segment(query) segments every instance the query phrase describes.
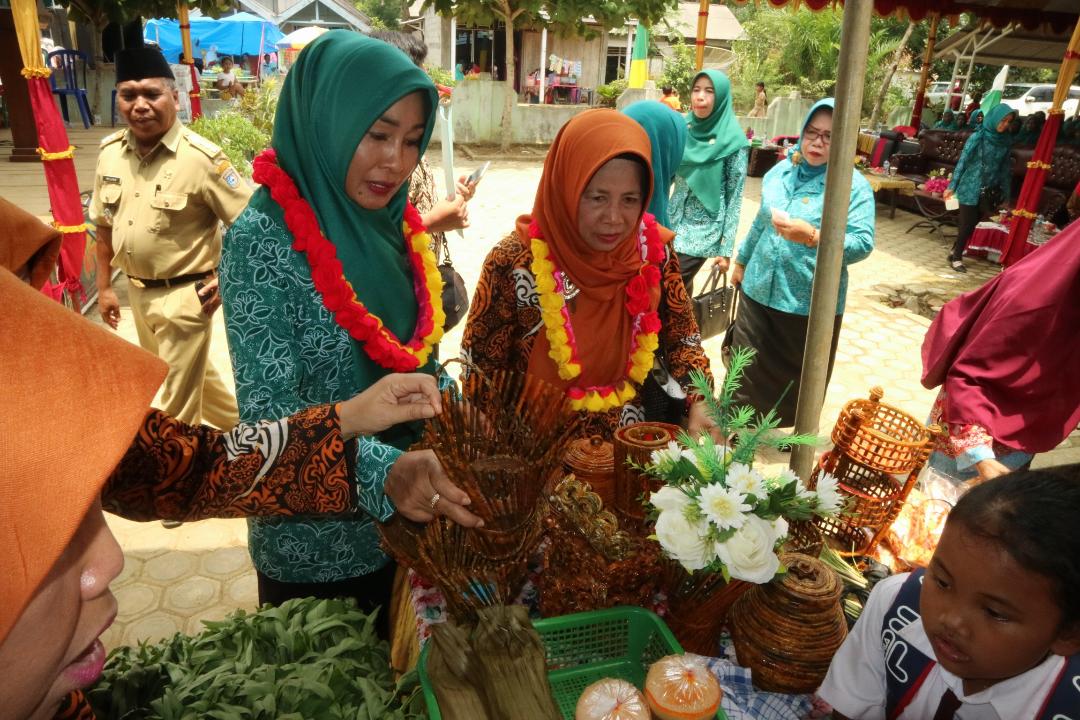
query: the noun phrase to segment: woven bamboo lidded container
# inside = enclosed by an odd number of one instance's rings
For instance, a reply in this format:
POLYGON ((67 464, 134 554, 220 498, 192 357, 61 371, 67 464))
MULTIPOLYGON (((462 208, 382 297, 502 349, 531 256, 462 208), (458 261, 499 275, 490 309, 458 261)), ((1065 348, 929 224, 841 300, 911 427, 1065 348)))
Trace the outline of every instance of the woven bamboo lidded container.
POLYGON ((599 434, 586 438, 581 438, 570 443, 563 460, 564 469, 569 473, 573 473, 578 480, 588 483, 593 492, 599 496, 604 507, 611 507, 614 501, 615 488, 614 449, 612 443, 605 441, 599 434))
POLYGON ((932 439, 930 430, 918 420, 898 409, 881 402, 884 392, 882 388, 876 386, 871 389, 869 399, 854 399, 844 405, 832 433, 835 449, 854 461, 880 472, 892 474, 907 474, 925 462, 926 448, 932 439))
POLYGON ((676 425, 658 422, 642 422, 619 428, 614 435, 614 474, 615 480, 613 509, 621 521, 626 524, 626 529, 636 528, 645 522, 645 511, 640 498, 662 487, 662 481, 648 476, 628 466, 627 459, 632 460, 640 465, 648 464, 653 451, 665 448, 669 442, 676 440, 681 428, 676 425))
POLYGON ((798 694, 815 692, 824 678, 834 655, 846 637, 847 627, 841 605, 842 584, 835 572, 815 558, 795 553, 784 553, 780 559, 789 570, 781 578, 767 584, 754 586, 736 600, 730 614, 730 625, 739 664, 751 669, 755 686, 766 691, 798 694))

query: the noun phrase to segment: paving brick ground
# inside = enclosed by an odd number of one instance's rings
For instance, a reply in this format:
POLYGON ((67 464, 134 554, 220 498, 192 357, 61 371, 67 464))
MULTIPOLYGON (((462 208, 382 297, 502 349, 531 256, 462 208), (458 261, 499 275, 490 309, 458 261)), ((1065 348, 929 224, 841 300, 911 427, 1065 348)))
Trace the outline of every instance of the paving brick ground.
MULTIPOLYGON (((848 302, 834 372, 821 418, 823 432, 830 430, 844 401, 865 395, 873 385, 885 388, 885 400, 920 418, 926 417, 935 393, 920 386, 920 348, 929 320, 907 309, 882 304, 878 285, 934 289, 947 298, 979 286, 999 270, 987 261, 970 261, 968 274, 954 274, 945 263, 946 243, 922 230, 905 232, 917 218, 901 210, 893 221, 879 213, 875 250, 868 260, 852 266, 848 302)), ((135 523, 109 517, 127 557, 127 566, 114 586, 120 601, 120 617, 104 638, 107 646, 157 639, 177 631, 196 632, 204 619, 218 619, 234 608, 253 608, 257 600, 255 578, 246 554, 246 527, 243 521, 206 521, 167 531, 157 523, 135 523)), ((470 207, 471 228, 449 239, 454 260, 469 287, 474 286, 487 250, 513 228, 516 216, 530 210, 542 165, 535 161, 494 161, 470 207)), ((39 166, 20 166, 17 171, 0 168, 0 194, 37 213, 47 213, 47 199, 39 166)), ((71 133, 78 148, 77 163, 82 188, 90 188, 96 142, 103 132, 71 133)), ((1075 433, 1059 449, 1035 459, 1041 465, 1080 462, 1080 434, 1075 433)), ((751 177, 747 182, 739 235, 744 235, 759 204, 760 180, 751 177)), ((227 379, 231 374, 220 313, 216 319, 213 360, 227 379)), ((462 327, 451 330, 442 344, 443 357, 453 357, 459 347, 462 327)), ((130 312, 124 311, 119 334, 136 343, 130 312)), ((706 349, 719 369, 719 337, 706 342, 706 349)), ((460 158, 458 171, 469 172, 475 163, 460 158)))

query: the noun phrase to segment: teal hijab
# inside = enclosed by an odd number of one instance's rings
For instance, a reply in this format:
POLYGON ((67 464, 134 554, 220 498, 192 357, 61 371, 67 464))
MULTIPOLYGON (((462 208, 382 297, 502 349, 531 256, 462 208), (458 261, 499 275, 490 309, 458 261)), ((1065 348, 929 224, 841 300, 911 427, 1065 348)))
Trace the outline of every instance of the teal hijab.
POLYGON ((628 106, 623 112, 644 128, 651 142, 653 178, 653 192, 648 211, 655 216, 660 225, 670 227, 668 212, 670 189, 677 168, 682 159, 687 139, 687 131, 684 117, 663 103, 652 101, 643 101, 628 106))
MULTIPOLYGON (((322 233, 333 243, 347 278, 359 298, 403 342, 409 341, 414 331, 418 312, 402 229, 403 216, 409 194, 407 181, 382 210, 366 210, 352 200, 345 190, 346 175, 359 143, 373 123, 398 100, 413 92, 421 92, 426 104, 426 125, 419 151, 421 156, 428 143, 434 124, 437 95, 433 82, 404 53, 385 43, 350 31, 334 30, 324 34, 302 51, 283 83, 271 142, 279 163, 297 185, 301 196, 313 206, 322 233)), ((364 388, 389 372, 371 360, 354 341, 353 349, 358 387, 364 388)), ((257 190, 250 205, 274 217, 283 218, 282 210, 265 188, 257 190)))
POLYGON ((709 69, 699 72, 694 78, 694 84, 702 76, 707 77, 713 85, 715 96, 712 112, 706 118, 700 119, 691 111, 686 114, 689 132, 686 148, 677 174, 685 179, 690 189, 705 208, 714 213, 719 209, 719 199, 723 194, 726 182, 724 165, 721 160, 745 149, 749 143, 733 112, 730 81, 724 72, 709 69))
POLYGON ((968 120, 966 128, 976 130, 980 128, 980 123, 977 121, 984 115, 982 110, 978 109, 973 112, 968 120))
POLYGON ((997 125, 1007 116, 1017 112, 1012 108, 1003 104, 998 104, 989 111, 977 131, 981 142, 996 148, 1003 149, 1011 148, 1014 142, 1015 136, 1007 129, 1003 132, 997 132, 997 125))
MULTIPOLYGON (((803 160, 796 165, 793 177, 796 183, 800 185, 806 182, 824 175, 828 166, 827 162, 817 166, 813 166, 803 160)), ((810 109, 804 119, 800 133, 800 139, 793 150, 801 152, 801 146, 802 136, 814 116, 819 110, 826 109, 833 112, 835 102, 833 98, 825 98, 815 103, 810 109)))

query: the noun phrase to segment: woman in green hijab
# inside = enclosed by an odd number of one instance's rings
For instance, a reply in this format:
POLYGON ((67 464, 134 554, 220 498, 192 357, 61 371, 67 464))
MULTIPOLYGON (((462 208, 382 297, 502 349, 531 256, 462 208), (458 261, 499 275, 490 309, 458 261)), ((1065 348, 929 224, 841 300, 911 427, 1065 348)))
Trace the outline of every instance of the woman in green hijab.
MULTIPOLYGON (((261 186, 228 233, 220 269, 223 301, 241 418, 248 423, 279 417, 316 403, 338 402, 366 388, 383 376, 406 368, 434 373, 431 350, 441 334, 443 318, 438 290, 430 276, 437 273, 418 214, 407 204, 408 180, 431 136, 437 97, 433 83, 402 52, 380 41, 345 31, 330 31, 305 48, 285 79, 275 119, 271 148, 255 160, 255 179, 261 186)), ((292 597, 353 596, 364 610, 388 603, 395 567, 380 549, 375 521, 386 521, 395 511, 414 521, 427 521, 440 513, 470 527, 479 520, 464 508, 468 497, 448 480, 430 451, 404 452, 417 438, 418 428, 402 424, 376 436, 361 438, 355 464, 354 492, 364 512, 332 520, 282 518, 249 520, 249 548, 258 576, 260 602, 280 603, 292 597)), ((384 612, 378 626, 385 637, 387 625, 384 612)))
MULTIPOLYGON (((978 127, 968 138, 963 148, 945 194, 945 200, 955 195, 959 203, 957 237, 948 257, 949 266, 956 272, 966 273, 962 258, 967 242, 979 221, 1010 201, 1011 194, 1013 137, 1009 131, 1010 124, 1017 112, 1003 103, 992 108, 978 127)), ((972 115, 982 114, 981 109, 972 115)))
POLYGON ((714 257, 723 271, 728 268, 738 224, 748 160, 748 139, 733 114, 730 80, 722 71, 704 70, 694 77, 691 94, 691 111, 687 115, 689 135, 682 161, 678 169, 669 209, 682 276, 688 293, 692 294, 693 279, 708 257, 714 257))

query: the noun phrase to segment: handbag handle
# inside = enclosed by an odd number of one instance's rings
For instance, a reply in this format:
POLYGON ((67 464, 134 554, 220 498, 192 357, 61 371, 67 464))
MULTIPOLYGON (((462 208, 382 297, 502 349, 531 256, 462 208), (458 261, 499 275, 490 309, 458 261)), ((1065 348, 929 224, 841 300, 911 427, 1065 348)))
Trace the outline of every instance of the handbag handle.
POLYGON ((443 259, 440 264, 453 268, 453 263, 450 254, 449 244, 446 238, 446 233, 443 233, 441 242, 443 259))
POLYGON ((709 274, 703 286, 702 295, 706 295, 715 291, 720 284, 727 287, 727 275, 726 271, 721 270, 719 265, 713 263, 709 274))

